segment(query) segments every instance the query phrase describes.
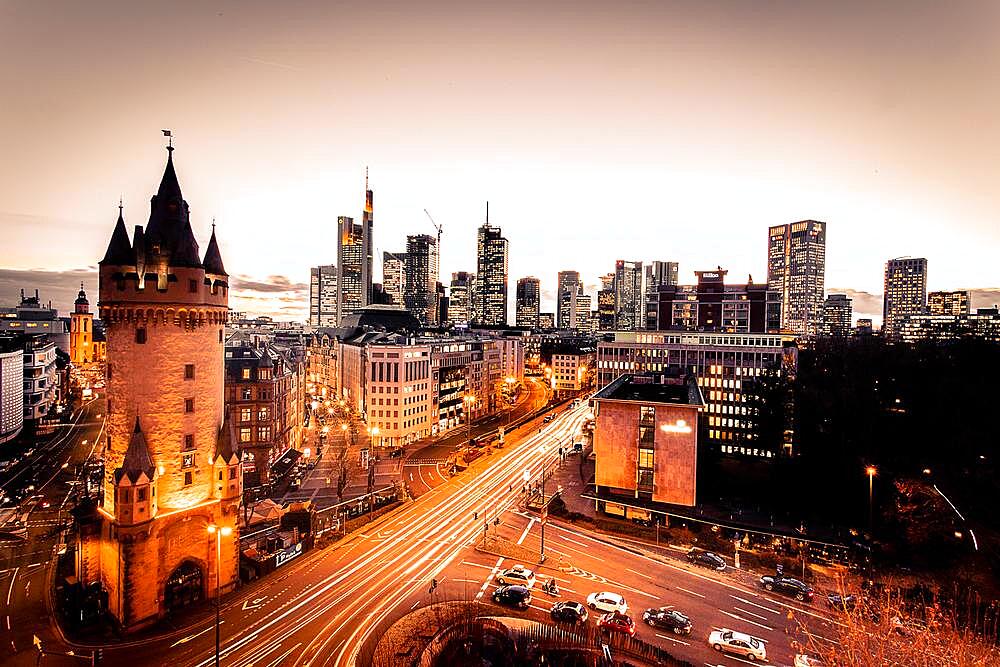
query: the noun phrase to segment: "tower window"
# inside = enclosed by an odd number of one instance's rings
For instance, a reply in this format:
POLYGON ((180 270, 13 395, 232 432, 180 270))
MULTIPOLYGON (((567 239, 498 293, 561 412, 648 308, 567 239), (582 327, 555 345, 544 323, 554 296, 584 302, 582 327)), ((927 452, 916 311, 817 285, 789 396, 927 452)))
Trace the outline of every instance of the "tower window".
POLYGON ((192 293, 196 293, 198 288, 197 281, 198 280, 193 279, 189 279, 189 292, 192 293))
POLYGON ((194 379, 195 375, 195 364, 185 364, 184 371, 184 379, 189 380, 194 379))
POLYGON ((194 398, 189 398, 185 400, 185 413, 194 413, 194 398))
POLYGON ((183 453, 182 462, 182 468, 190 468, 194 466, 195 462, 195 453, 183 453))
POLYGON ((140 327, 136 329, 135 335, 135 339, 137 344, 145 344, 147 341, 147 333, 145 327, 140 327))
POLYGON ((137 501, 142 502, 146 501, 147 491, 146 487, 141 487, 137 489, 137 501))
POLYGON ((223 341, 223 331, 221 328, 219 331, 219 335, 218 337, 219 343, 222 343, 223 341))
POLYGON ((186 486, 190 486, 193 482, 193 476, 192 472, 188 471, 190 472, 185 472, 184 477, 184 485, 186 486))
POLYGON ((194 434, 185 434, 184 439, 184 449, 193 449, 195 445, 194 444, 194 434))

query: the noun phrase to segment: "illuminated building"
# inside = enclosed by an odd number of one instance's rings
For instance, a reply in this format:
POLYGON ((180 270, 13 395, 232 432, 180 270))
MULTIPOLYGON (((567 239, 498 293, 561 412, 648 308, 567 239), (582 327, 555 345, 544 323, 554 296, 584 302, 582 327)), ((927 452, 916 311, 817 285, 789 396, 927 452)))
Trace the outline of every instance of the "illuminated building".
POLYGON ((651 261, 645 268, 645 289, 644 294, 648 295, 656 292, 658 287, 663 286, 677 285, 679 282, 679 264, 676 262, 658 261, 651 261))
POLYGON ((541 294, 540 279, 533 277, 525 277, 517 280, 516 295, 516 316, 515 323, 517 327, 534 328, 539 327, 540 298, 541 294))
POLYGON ((633 331, 642 328, 644 305, 644 299, 642 287, 643 269, 643 262, 616 260, 614 285, 615 303, 615 329, 621 331, 633 331))
POLYGON ((22 431, 24 420, 24 384, 23 345, 16 336, 0 336, 0 443, 4 443, 16 437, 22 431))
POLYGON ((337 303, 338 294, 337 289, 338 279, 337 268, 333 265, 321 265, 310 269, 310 301, 309 322, 311 326, 318 327, 338 326, 337 303))
POLYGON ((0 307, 0 334, 8 333, 13 334, 44 334, 60 349, 68 354, 70 350, 70 334, 67 321, 59 317, 58 311, 51 306, 51 302, 46 305, 41 302, 38 291, 35 290, 34 296, 26 296, 22 288, 20 295, 20 304, 15 307, 0 307))
POLYGON ((615 310, 614 273, 610 273, 600 277, 601 283, 601 288, 597 294, 597 329, 600 331, 610 331, 614 330, 615 324, 615 310))
POLYGON ((923 258, 897 258, 886 262, 884 280, 883 315, 882 333, 884 337, 891 340, 899 337, 902 320, 911 315, 921 315, 926 313, 927 291, 926 287, 927 277, 927 260, 923 258))
POLYGON ((241 488, 236 441, 224 408, 224 326, 227 318, 228 280, 214 230, 202 259, 175 172, 171 149, 146 227, 137 226, 130 242, 121 211, 99 270, 100 316, 106 327, 108 357, 107 378, 107 427, 100 448, 106 470, 99 508, 86 499, 76 513, 81 526, 77 578, 84 587, 99 584, 107 594, 108 611, 126 632, 143 627, 194 601, 232 590, 238 582, 238 523, 241 488), (217 535, 209 535, 209 527, 223 528, 217 557, 217 535))
POLYGON ((573 297, 578 291, 580 283, 580 277, 577 271, 566 270, 558 272, 556 301, 557 305, 555 326, 561 329, 570 329, 574 311, 572 301, 573 297))
POLYGON ((979 309, 974 313, 959 315, 938 315, 922 314, 906 316, 899 324, 899 338, 906 343, 915 343, 926 340, 944 342, 971 338, 1000 344, 1000 312, 996 307, 979 309))
POLYGON ((768 287, 781 295, 781 329, 803 335, 816 335, 820 326, 825 289, 825 277, 826 223, 813 220, 806 220, 793 223, 769 227, 768 262, 768 287))
POLYGON ((540 329, 546 329, 550 330, 555 328, 556 317, 554 313, 548 312, 539 312, 539 323, 538 325, 540 329))
POLYGON ((556 392, 567 391, 578 391, 590 385, 593 379, 596 354, 596 349, 593 345, 585 346, 570 344, 557 345, 547 348, 547 352, 551 352, 550 366, 552 370, 551 379, 551 386, 556 392))
POLYGON ((389 297, 393 305, 403 306, 406 280, 405 267, 405 253, 399 253, 383 252, 383 290, 389 297))
POLYGON ((872 335, 874 331, 873 321, 869 318, 860 318, 856 321, 856 325, 854 333, 858 336, 872 335))
POLYGON ((712 271, 695 271, 698 281, 696 285, 662 285, 647 296, 645 328, 652 331, 675 330, 740 333, 776 333, 780 327, 780 295, 762 284, 725 285, 726 270, 719 268, 712 271))
POLYGON ((966 290, 959 290, 957 291, 942 291, 930 292, 928 295, 928 311, 930 315, 946 315, 961 316, 970 314, 970 293, 966 290))
POLYGON ((576 292, 571 294, 570 305, 570 310, 571 316, 569 328, 582 333, 591 333, 591 324, 590 320, 591 312, 591 299, 590 295, 584 293, 582 284, 580 284, 576 292))
POLYGON ((406 309, 424 326, 436 326, 438 322, 438 310, 437 287, 439 271, 439 251, 436 239, 428 234, 407 236, 407 251, 405 257, 405 274, 404 301, 406 309))
POLYGON ((452 273, 449 291, 449 318, 454 325, 468 325, 472 320, 473 305, 475 294, 475 287, 476 275, 463 271, 452 273))
POLYGON ((852 300, 843 294, 829 294, 824 302, 822 324, 820 333, 825 336, 832 337, 847 337, 851 332, 851 324, 853 315, 852 300))
POLYGON ((508 240, 504 238, 499 227, 489 225, 487 213, 487 222, 478 229, 477 238, 477 266, 475 296, 472 321, 475 325, 486 326, 505 326, 507 322, 508 262, 508 240))

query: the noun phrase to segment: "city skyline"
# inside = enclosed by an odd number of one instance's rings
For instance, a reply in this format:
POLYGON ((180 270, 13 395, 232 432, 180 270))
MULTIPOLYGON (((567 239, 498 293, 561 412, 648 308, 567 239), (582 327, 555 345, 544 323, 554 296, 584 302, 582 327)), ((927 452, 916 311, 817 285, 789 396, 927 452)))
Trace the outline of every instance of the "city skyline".
POLYGON ((17 56, 0 65, 2 79, 23 92, 0 111, 5 126, 22 128, 5 139, 5 162, 0 167, 0 218, 7 240, 0 268, 0 301, 14 302, 19 289, 39 286, 67 313, 80 278, 96 288, 92 258, 122 196, 128 225, 144 223, 148 213, 146 185, 160 167, 159 128, 173 129, 179 170, 190 185, 195 233, 205 237, 215 217, 234 273, 233 306, 238 310, 306 320, 309 267, 336 262, 336 217, 358 217, 366 164, 380 199, 374 253, 401 249, 408 234, 434 233, 423 208, 444 226, 440 275, 475 270, 475 235, 485 200, 511 244, 509 293, 518 278, 534 274, 542 280, 542 311, 554 311, 555 272, 577 269, 590 295, 617 259, 678 260, 684 284, 696 271, 721 265, 735 275, 766 279, 765 229, 811 218, 829 223, 826 290, 851 295, 857 315, 880 319, 882 269, 887 258, 909 255, 929 258, 928 290, 974 289, 973 308, 999 300, 990 258, 1000 201, 995 188, 1000 138, 990 121, 999 107, 995 87, 986 84, 998 61, 996 6, 970 4, 947 8, 908 5, 906 13, 859 5, 849 12, 818 7, 751 11, 751 3, 730 2, 711 9, 679 3, 609 14, 598 5, 582 4, 571 18, 547 7, 531 8, 533 21, 515 21, 501 9, 447 12, 438 4, 415 26, 391 10, 368 28, 384 43, 405 42, 407 49, 384 47, 366 58, 362 38, 342 28, 356 18, 354 10, 298 6, 276 20, 256 5, 180 10, 169 15, 109 2, 93 8, 8 7, 1 10, 4 41, 17 56), (83 47, 85 42, 106 44, 89 69, 77 72, 72 53, 83 47), (816 48, 807 27, 821 21, 838 49, 816 48), (167 36, 178 31, 191 37, 192 53, 176 53, 167 36), (79 234, 79 242, 54 246, 37 241, 55 234, 79 234), (30 271, 61 271, 65 297, 50 293, 51 276, 30 271), (493 52, 523 53, 523 58, 496 64, 493 52), (626 110, 606 102, 625 95, 634 101, 626 110), (578 43, 608 44, 590 55, 578 43), (751 85, 766 71, 768 86, 751 85))

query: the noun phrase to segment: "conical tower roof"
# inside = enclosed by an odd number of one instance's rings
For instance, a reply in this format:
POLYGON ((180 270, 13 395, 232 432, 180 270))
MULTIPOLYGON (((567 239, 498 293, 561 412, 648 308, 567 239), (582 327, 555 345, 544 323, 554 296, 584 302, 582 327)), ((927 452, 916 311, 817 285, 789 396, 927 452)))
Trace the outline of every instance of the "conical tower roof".
POLYGON ((122 478, 127 477, 134 485, 144 473, 149 481, 154 478, 155 468, 145 438, 140 426, 139 418, 137 415, 133 433, 121 467, 116 470, 114 475, 116 483, 120 482, 122 478))
POLYGON ((170 265, 188 267, 201 267, 200 253, 190 222, 188 204, 183 198, 172 160, 173 147, 168 147, 168 160, 156 195, 152 196, 150 216, 145 232, 147 246, 159 245, 161 253, 168 254, 170 265))
POLYGON ((235 432, 235 428, 227 412, 223 423, 219 433, 216 452, 216 459, 221 458, 227 463, 233 463, 238 460, 238 456, 236 444, 237 440, 235 432))
POLYGON ((104 258, 100 262, 101 264, 120 265, 128 265, 134 263, 134 255, 132 246, 129 240, 122 213, 122 207, 120 204, 118 218, 104 258))
POLYGON ((222 261, 220 250, 217 242, 214 223, 213 222, 212 233, 204 258, 203 263, 206 272, 219 275, 228 276, 222 261))

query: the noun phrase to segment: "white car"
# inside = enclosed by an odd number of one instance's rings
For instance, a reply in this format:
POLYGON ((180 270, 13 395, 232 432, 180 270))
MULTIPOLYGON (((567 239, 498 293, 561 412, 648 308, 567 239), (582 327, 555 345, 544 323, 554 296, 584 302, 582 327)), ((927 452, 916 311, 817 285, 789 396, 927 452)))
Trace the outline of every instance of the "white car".
POLYGON ((587 596, 587 605, 592 609, 599 610, 605 612, 617 612, 621 614, 627 614, 628 606, 623 596, 615 593, 607 592, 596 592, 587 596))
POLYGON ((824 667, 825 663, 819 658, 803 654, 796 654, 794 661, 794 667, 824 667))
POLYGON ((766 661, 766 651, 764 641, 746 634, 727 629, 721 629, 712 632, 709 636, 708 643, 716 651, 729 653, 741 656, 752 662, 757 660, 766 661))
POLYGON ((503 585, 520 585, 530 589, 534 586, 536 579, 534 572, 526 568, 523 565, 517 564, 513 568, 499 572, 496 578, 498 584, 503 585))

